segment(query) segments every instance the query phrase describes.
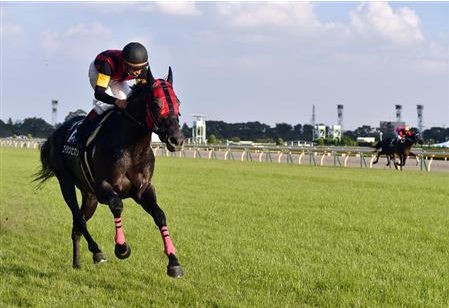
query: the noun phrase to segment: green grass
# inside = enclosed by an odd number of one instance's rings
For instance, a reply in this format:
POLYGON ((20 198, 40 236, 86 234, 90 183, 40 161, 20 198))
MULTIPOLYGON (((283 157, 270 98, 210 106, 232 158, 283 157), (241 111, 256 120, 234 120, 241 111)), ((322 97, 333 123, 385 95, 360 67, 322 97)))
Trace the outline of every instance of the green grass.
POLYGON ((100 206, 88 225, 93 236, 110 259, 104 264, 94 265, 85 241, 82 241, 81 270, 71 269, 71 215, 61 196, 56 180, 52 179, 38 192, 30 185, 31 176, 38 168, 38 151, 1 148, 0 208, 0 306, 103 306, 126 307, 142 306, 253 307, 345 306, 449 306, 449 176, 445 173, 298 166, 280 164, 164 158, 157 158, 156 173, 153 181, 158 193, 158 200, 167 215, 170 230, 186 275, 180 279, 171 279, 165 273, 167 263, 159 233, 151 217, 132 201, 126 201, 123 219, 125 233, 133 251, 129 260, 118 260, 114 255, 114 222, 107 206, 100 206))

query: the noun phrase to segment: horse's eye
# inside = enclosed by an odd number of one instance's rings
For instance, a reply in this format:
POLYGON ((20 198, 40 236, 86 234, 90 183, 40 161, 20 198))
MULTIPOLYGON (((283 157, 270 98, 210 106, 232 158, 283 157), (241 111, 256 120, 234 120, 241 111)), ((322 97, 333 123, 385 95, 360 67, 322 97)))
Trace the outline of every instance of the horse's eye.
POLYGON ((160 108, 158 109, 162 108, 162 101, 160 100, 156 100, 156 107, 160 108))

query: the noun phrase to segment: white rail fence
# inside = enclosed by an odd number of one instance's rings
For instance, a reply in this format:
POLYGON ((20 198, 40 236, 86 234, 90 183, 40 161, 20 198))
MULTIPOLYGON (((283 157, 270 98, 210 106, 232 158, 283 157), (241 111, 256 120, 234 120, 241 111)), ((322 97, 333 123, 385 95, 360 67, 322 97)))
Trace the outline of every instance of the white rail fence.
MULTIPOLYGON (((352 167, 371 168, 386 168, 386 159, 383 155, 377 164, 373 164, 376 154, 372 148, 364 147, 327 147, 323 146, 317 147, 289 147, 259 146, 244 147, 240 146, 198 145, 185 145, 181 151, 177 152, 169 152, 163 144, 155 142, 152 146, 156 156, 169 157, 186 157, 196 159, 206 159, 210 160, 214 159, 247 161, 273 163, 279 163, 318 166, 352 167)), ((426 171, 449 171, 449 150, 444 150, 434 151, 421 148, 414 148, 413 151, 417 156, 417 158, 408 158, 405 168, 426 171)), ((0 140, 0 147, 11 147, 20 148, 39 149, 45 139, 19 139, 5 138, 0 140)), ((391 163, 390 168, 395 167, 391 163)))

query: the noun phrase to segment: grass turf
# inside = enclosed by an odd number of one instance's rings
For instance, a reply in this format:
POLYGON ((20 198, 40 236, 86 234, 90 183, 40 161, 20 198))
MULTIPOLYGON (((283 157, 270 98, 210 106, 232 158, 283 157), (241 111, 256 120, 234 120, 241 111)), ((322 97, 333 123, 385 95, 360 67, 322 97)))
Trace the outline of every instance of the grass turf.
POLYGON ((31 182, 32 174, 38 170, 38 154, 36 150, 0 148, 0 207, 1 211, 0 230, 0 306, 189 306, 205 307, 250 306, 270 307, 277 306, 445 306, 449 305, 449 191, 449 176, 444 173, 323 167, 297 166, 281 164, 198 160, 174 158, 157 158, 154 182, 158 193, 158 201, 166 213, 170 230, 186 275, 177 281, 165 275, 167 263, 159 233, 151 217, 131 201, 125 201, 123 224, 127 239, 133 250, 131 257, 123 261, 114 257, 114 221, 107 206, 100 206, 87 227, 110 260, 104 264, 94 265, 85 241, 82 241, 81 270, 71 269, 71 215, 61 196, 56 179, 51 179, 41 190, 35 191, 31 182))

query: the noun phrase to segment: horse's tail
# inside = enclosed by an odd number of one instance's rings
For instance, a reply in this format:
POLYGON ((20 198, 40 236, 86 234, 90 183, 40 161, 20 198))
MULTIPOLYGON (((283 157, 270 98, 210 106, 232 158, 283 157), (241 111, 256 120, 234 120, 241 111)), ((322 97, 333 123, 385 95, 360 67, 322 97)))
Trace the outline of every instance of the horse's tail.
POLYGON ((46 181, 55 175, 53 170, 51 167, 51 137, 49 137, 41 147, 40 151, 41 169, 37 172, 35 173, 34 177, 33 182, 39 182, 36 187, 38 188, 46 181))

